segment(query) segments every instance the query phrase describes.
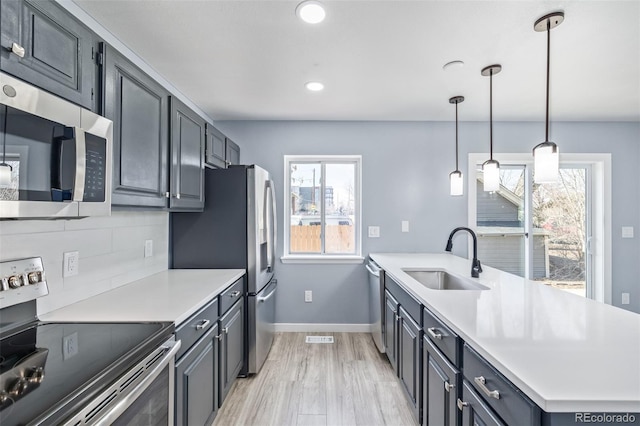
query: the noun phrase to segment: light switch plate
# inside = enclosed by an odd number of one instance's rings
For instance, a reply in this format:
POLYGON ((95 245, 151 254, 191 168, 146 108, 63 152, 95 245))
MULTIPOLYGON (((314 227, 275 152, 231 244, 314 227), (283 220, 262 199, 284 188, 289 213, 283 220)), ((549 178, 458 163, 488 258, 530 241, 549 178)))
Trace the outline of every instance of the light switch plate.
POLYGON ((371 238, 379 238, 380 236, 380 227, 378 226, 369 226, 368 229, 368 237, 371 238))
POLYGON ((622 229, 622 238, 634 238, 634 228, 631 226, 623 226, 622 229))
POLYGON ((628 293, 622 293, 621 296, 622 294, 621 300, 621 304, 626 305, 626 304, 630 304, 630 294, 628 293))
POLYGON ((409 221, 405 221, 407 220, 403 221, 402 220, 401 226, 402 232, 409 232, 409 221))
POLYGON ((311 290, 307 290, 306 292, 305 290, 305 303, 311 303, 312 301, 312 292, 311 290))

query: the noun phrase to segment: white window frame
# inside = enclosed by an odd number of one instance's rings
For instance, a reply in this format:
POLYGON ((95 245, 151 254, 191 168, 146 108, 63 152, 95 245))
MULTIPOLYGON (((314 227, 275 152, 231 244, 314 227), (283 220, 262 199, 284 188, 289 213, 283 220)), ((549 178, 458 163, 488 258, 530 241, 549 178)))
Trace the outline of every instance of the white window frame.
MULTIPOLYGON (((575 164, 590 165, 591 169, 591 226, 592 238, 589 244, 592 257, 592 298, 597 301, 612 304, 612 289, 611 285, 612 269, 612 230, 611 217, 612 213, 611 186, 611 154, 605 153, 560 153, 560 165, 571 165, 575 164)), ((468 153, 468 226, 476 231, 477 207, 476 183, 477 177, 478 165, 483 163, 489 157, 489 153, 468 153)), ((502 164, 527 165, 529 169, 533 169, 533 156, 528 153, 494 153, 494 158, 502 164)), ((526 196, 531 197, 529 189, 526 196)))
MULTIPOLYGON (((284 227, 283 236, 284 242, 283 255, 280 260, 284 263, 328 263, 337 264, 362 263, 364 259, 362 255, 362 187, 362 155, 284 155, 284 200, 283 217, 284 227), (355 205, 354 221, 355 233, 355 254, 325 254, 321 253, 299 254, 290 254, 291 196, 291 186, 290 165, 297 162, 344 163, 355 163, 356 167, 354 187, 355 205)), ((324 207, 322 211, 324 215, 324 207)))

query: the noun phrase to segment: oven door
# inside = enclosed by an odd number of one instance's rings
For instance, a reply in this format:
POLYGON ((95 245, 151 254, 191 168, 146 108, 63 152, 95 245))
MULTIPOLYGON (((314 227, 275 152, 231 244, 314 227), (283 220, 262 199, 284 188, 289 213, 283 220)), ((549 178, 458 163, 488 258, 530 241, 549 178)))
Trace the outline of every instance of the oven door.
POLYGON ((181 341, 177 341, 172 337, 125 374, 114 382, 110 387, 84 407, 83 409, 64 424, 69 425, 136 425, 140 426, 153 425, 172 425, 174 418, 174 393, 175 355, 179 350, 181 341))

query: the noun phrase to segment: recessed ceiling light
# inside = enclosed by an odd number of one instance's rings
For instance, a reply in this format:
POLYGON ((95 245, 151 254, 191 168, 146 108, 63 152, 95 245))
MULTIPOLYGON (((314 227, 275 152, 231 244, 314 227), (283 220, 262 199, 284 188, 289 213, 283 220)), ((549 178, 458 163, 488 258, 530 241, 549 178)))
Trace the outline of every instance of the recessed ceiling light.
POLYGON ((307 0, 299 4, 296 8, 296 14, 299 18, 308 23, 313 24, 319 23, 323 21, 326 15, 323 5, 319 1, 313 0, 307 0))
POLYGON ((310 91, 315 92, 321 91, 324 89, 324 85, 320 82, 312 81, 305 83, 305 87, 310 91))
POLYGON ((450 62, 449 62, 444 65, 443 66, 443 70, 447 71, 455 69, 461 68, 464 66, 464 62, 460 60, 455 60, 450 62))

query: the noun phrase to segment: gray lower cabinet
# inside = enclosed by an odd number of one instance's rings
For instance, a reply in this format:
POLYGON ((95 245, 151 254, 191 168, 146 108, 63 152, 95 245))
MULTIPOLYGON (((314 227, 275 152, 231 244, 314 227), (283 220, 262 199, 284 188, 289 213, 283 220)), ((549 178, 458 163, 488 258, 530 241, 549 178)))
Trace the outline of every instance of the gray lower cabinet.
POLYGON ((406 312, 401 304, 399 311, 399 325, 398 344, 400 353, 398 365, 398 373, 413 409, 415 417, 420 419, 420 402, 421 378, 419 373, 421 369, 420 363, 421 357, 421 326, 406 312))
POLYGON ((176 389, 178 389, 176 401, 176 424, 180 426, 195 425, 209 425, 217 415, 218 405, 217 368, 218 364, 218 339, 219 327, 216 322, 200 341, 185 354, 176 365, 176 389))
MULTIPOLYGON (((482 398, 474 391, 473 386, 469 384, 466 380, 463 380, 462 399, 457 402, 462 413, 462 426, 507 426, 507 424, 503 423, 486 404, 482 398)), ((514 423, 514 425, 523 425, 523 423, 514 423)))
POLYGON ((112 47, 102 43, 101 48, 104 66, 104 115, 114 122, 113 143, 113 185, 112 204, 116 206, 127 206, 157 208, 167 208, 168 178, 168 115, 169 92, 112 47))
POLYGON ((54 1, 12 0, 3 0, 0 4, 0 69, 32 84, 93 111, 99 113, 100 105, 98 93, 98 64, 96 60, 98 52, 98 39, 96 35, 54 1))
POLYGON ((460 387, 461 373, 439 350, 425 333, 423 340, 423 414, 422 426, 460 426, 460 412, 456 404, 460 387))
POLYGON ((174 96, 170 96, 171 121, 170 140, 172 158, 170 174, 170 198, 169 207, 173 210, 202 210, 204 206, 204 160, 205 138, 205 121, 197 114, 174 96))
POLYGON ((206 129, 206 152, 205 150, 206 161, 208 165, 219 168, 225 168, 231 165, 240 164, 240 147, 211 124, 207 122, 206 129))
POLYGON ((219 364, 220 368, 219 381, 219 406, 224 401, 233 383, 244 366, 244 301, 242 297, 219 319, 220 333, 220 355, 219 364))
POLYGON ((398 303, 394 297, 389 292, 385 290, 384 330, 383 339, 384 337, 385 352, 391 364, 396 372, 397 374, 398 345, 397 346, 398 327, 398 303))

